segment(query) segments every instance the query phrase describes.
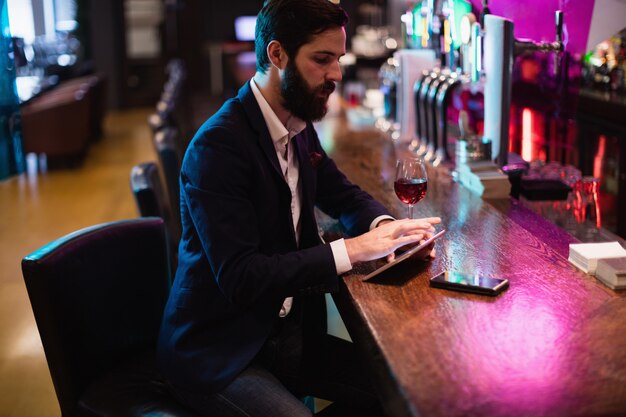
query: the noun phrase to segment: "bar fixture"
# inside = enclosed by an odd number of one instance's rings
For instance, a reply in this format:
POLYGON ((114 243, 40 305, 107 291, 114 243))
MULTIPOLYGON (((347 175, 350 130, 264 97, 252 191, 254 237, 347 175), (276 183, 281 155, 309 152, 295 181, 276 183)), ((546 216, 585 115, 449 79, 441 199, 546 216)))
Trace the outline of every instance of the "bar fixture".
POLYGON ((419 119, 419 129, 417 133, 419 140, 419 146, 417 149, 418 156, 423 156, 429 151, 431 125, 432 122, 429 118, 429 113, 427 109, 427 99, 431 84, 440 76, 441 68, 437 67, 424 72, 419 82, 414 85, 414 97, 416 112, 416 118, 419 119))
POLYGON ((484 60, 485 86, 485 120, 484 137, 492 142, 492 152, 498 165, 503 166, 507 165, 508 159, 509 127, 510 114, 512 68, 515 55, 528 51, 550 52, 561 53, 564 48, 562 37, 563 23, 563 15, 562 11, 556 11, 556 42, 537 42, 529 40, 516 40, 513 35, 514 25, 512 21, 499 16, 491 15, 484 15, 484 60))

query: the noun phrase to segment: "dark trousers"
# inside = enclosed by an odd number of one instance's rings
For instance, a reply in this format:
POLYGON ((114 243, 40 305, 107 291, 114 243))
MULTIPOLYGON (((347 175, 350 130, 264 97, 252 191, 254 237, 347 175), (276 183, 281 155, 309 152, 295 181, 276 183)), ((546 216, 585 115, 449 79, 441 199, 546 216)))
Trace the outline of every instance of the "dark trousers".
POLYGON ((248 367, 232 382, 220 392, 208 394, 196 394, 172 387, 173 393, 180 401, 204 416, 235 417, 245 416, 256 417, 288 417, 311 416, 311 412, 300 399, 305 396, 312 396, 332 401, 331 405, 315 415, 328 417, 375 416, 384 416, 379 402, 370 385, 369 379, 358 362, 354 344, 327 334, 317 341, 312 349, 304 344, 302 327, 295 313, 286 317, 278 320, 275 332, 266 342, 262 350, 248 367))

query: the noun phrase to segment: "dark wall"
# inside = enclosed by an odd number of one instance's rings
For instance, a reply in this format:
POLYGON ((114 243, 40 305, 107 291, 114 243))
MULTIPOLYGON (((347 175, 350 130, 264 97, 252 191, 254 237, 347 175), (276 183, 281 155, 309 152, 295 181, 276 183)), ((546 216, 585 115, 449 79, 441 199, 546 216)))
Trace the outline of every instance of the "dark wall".
POLYGON ((243 15, 256 15, 262 6, 263 0, 234 0, 227 2, 212 0, 179 0, 166 3, 163 31, 164 38, 164 63, 171 58, 182 58, 187 65, 188 73, 188 85, 195 90, 202 89, 208 89, 210 77, 209 50, 212 44, 235 40, 234 22, 236 17, 243 15))
MULTIPOLYGON (((190 66, 190 83, 197 88, 207 88, 210 77, 210 66, 208 62, 208 48, 210 44, 235 40, 234 20, 239 16, 246 15, 257 15, 263 4, 264 0, 234 0, 226 2, 214 0, 209 1, 203 0, 187 0, 183 2, 185 10, 181 12, 184 17, 180 25, 185 27, 181 36, 181 44, 178 53, 190 66)), ((347 11, 351 19, 347 29, 349 47, 350 37, 354 32, 359 19, 357 11, 358 7, 364 1, 358 0, 341 0, 341 6, 347 11)), ((385 0, 374 0, 373 3, 379 3, 385 0)))
POLYGON ((228 2, 212 1, 202 2, 204 7, 202 14, 206 20, 204 20, 202 29, 203 31, 204 39, 215 41, 226 41, 235 39, 234 22, 236 17, 244 15, 257 15, 263 4, 262 0, 232 0, 228 2))
POLYGON ((123 0, 110 0, 106 1, 88 0, 84 5, 88 10, 89 18, 83 24, 88 27, 89 33, 90 50, 87 55, 93 60, 94 69, 105 74, 107 79, 107 93, 108 107, 113 108, 124 107, 123 87, 125 83, 124 76, 125 40, 124 33, 123 0))
MULTIPOLYGON (((163 40, 164 49, 162 59, 156 63, 161 68, 154 68, 150 71, 164 71, 164 64, 171 58, 182 58, 188 66, 188 85, 195 90, 208 88, 210 81, 209 48, 211 44, 235 40, 234 22, 236 17, 244 15, 256 15, 263 5, 263 0, 233 0, 229 1, 207 0, 180 0, 167 3, 162 31, 164 36, 169 36, 173 41, 163 40)), ((107 75, 109 107, 118 108, 131 105, 127 82, 131 65, 127 60, 125 50, 124 0, 78 0, 82 38, 86 49, 86 57, 93 59, 94 69, 107 75)), ((347 28, 349 49, 350 37, 359 21, 358 5, 365 2, 361 0, 342 0, 341 5, 352 18, 347 28)), ((371 3, 378 4, 386 0, 372 0, 371 3)))
MULTIPOLYGON (((205 40, 235 40, 234 21, 236 17, 244 15, 257 15, 264 2, 263 0, 234 0, 227 2, 212 0, 208 1, 196 2, 199 4, 192 6, 197 8, 194 12, 199 14, 203 20, 202 25, 202 33, 205 40)), ((351 19, 348 30, 353 33, 355 24, 358 22, 357 7, 360 4, 365 2, 361 0, 342 0, 341 5, 348 13, 351 19)), ((380 3, 382 0, 375 0, 371 3, 380 3)))

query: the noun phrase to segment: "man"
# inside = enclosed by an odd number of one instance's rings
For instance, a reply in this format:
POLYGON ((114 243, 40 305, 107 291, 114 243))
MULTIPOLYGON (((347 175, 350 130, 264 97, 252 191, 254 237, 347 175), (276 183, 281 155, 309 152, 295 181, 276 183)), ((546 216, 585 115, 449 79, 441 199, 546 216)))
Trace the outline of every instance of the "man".
POLYGON ((297 397, 312 395, 336 401, 324 411, 328 415, 352 415, 352 409, 356 415, 373 415, 380 412, 377 401, 356 364, 352 345, 326 335, 324 293, 337 288, 338 275, 351 269, 354 263, 391 255, 397 248, 415 243, 432 233, 439 218, 393 221, 386 209, 345 178, 323 151, 311 122, 324 117, 328 98, 341 78, 339 59, 345 52, 345 11, 326 0, 268 0, 258 15, 256 33, 257 71, 253 79, 200 128, 187 150, 181 170, 181 207, 183 234, 179 249, 179 266, 163 318, 158 351, 160 367, 176 397, 203 415, 228 416, 303 416, 311 413, 297 397), (355 238, 321 244, 313 210, 315 205, 340 221, 355 238))

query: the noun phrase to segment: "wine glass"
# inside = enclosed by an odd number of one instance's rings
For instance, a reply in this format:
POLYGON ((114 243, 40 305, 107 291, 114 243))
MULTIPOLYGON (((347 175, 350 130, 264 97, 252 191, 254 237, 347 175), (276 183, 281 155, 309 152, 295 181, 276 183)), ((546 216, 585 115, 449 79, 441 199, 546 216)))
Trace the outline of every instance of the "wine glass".
POLYGON ((405 158, 397 161, 395 182, 394 183, 394 189, 397 196, 402 202, 408 205, 408 218, 412 220, 413 212, 413 206, 425 196, 427 189, 427 175, 424 163, 421 158, 405 158))

